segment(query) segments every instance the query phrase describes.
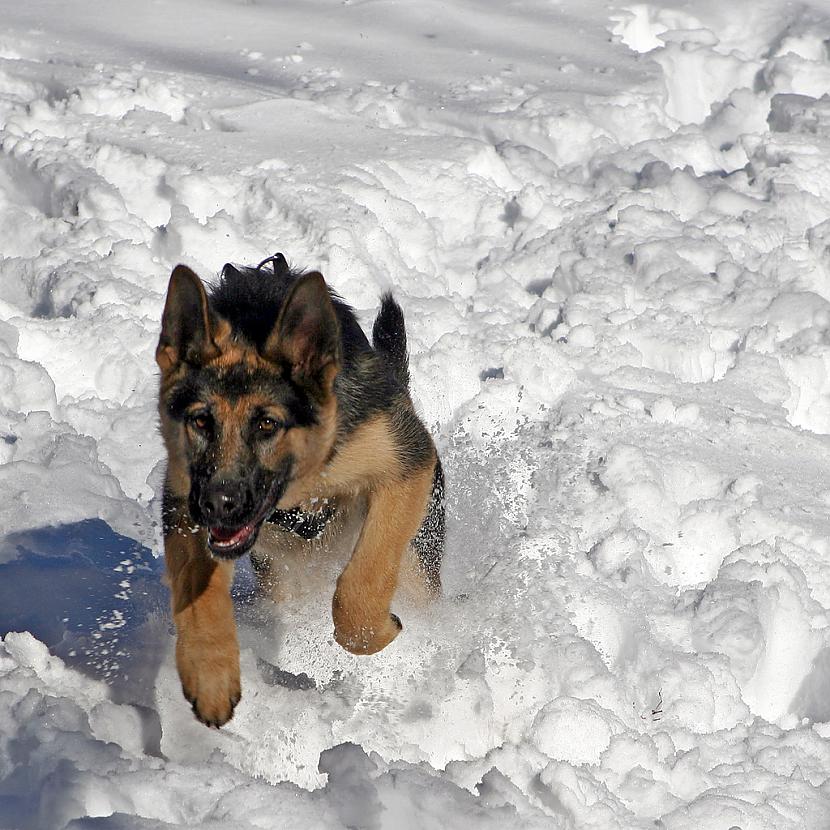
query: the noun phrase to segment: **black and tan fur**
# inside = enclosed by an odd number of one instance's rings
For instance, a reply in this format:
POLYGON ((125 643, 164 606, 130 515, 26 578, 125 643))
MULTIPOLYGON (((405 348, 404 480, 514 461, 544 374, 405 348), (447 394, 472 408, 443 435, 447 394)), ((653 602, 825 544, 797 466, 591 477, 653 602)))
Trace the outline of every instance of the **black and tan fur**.
POLYGON ((389 611, 404 551, 415 551, 429 592, 438 594, 444 531, 442 470, 433 442, 414 411, 408 392, 409 377, 403 314, 390 295, 383 296, 370 345, 350 308, 328 289, 321 274, 292 271, 279 254, 256 268, 225 267, 218 283, 208 294, 197 276, 185 266, 177 266, 171 275, 156 358, 161 371, 160 418, 168 459, 163 506, 165 556, 177 634, 176 659, 184 693, 200 721, 218 727, 230 719, 241 694, 238 647, 230 590, 235 559, 250 551, 257 572, 267 579, 269 550, 292 530, 298 545, 317 534, 333 514, 359 511, 362 524, 351 558, 338 579, 332 602, 335 639, 355 654, 373 654, 388 645, 402 629, 399 619, 389 611))

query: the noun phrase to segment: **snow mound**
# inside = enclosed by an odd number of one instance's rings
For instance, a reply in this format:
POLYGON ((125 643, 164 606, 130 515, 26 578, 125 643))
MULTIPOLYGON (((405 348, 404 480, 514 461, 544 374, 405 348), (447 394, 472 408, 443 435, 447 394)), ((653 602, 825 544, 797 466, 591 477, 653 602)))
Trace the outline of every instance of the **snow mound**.
POLYGON ((12 828, 548 828, 826 828, 830 823, 830 625, 830 444, 830 175, 827 171, 830 15, 817 5, 698 2, 692 11, 670 3, 556 4, 195 3, 95 6, 69 0, 59 15, 43 0, 7 8, 0 40, 0 784, 0 826, 12 828), (393 288, 406 313, 415 403, 437 438, 447 476, 449 538, 442 599, 423 609, 402 591, 395 604, 405 629, 391 647, 368 659, 351 656, 333 642, 329 606, 338 563, 311 560, 293 595, 278 606, 252 599, 250 570, 240 565, 236 592, 244 697, 228 727, 212 732, 193 721, 176 679, 157 524, 163 453, 156 426, 154 350, 169 269, 184 260, 209 279, 226 261, 255 262, 277 250, 323 272, 368 326, 382 291, 393 288))

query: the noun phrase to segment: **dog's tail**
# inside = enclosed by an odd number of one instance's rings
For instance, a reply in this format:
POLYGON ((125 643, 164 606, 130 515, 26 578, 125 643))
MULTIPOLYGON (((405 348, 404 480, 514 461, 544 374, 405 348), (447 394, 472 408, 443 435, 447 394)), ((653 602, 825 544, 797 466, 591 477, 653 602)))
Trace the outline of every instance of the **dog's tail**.
POLYGON ((381 297, 381 308, 373 324, 372 339, 374 348, 386 361, 399 383, 407 390, 409 384, 409 375, 407 346, 404 316, 402 310, 393 297, 391 293, 387 292, 381 297))

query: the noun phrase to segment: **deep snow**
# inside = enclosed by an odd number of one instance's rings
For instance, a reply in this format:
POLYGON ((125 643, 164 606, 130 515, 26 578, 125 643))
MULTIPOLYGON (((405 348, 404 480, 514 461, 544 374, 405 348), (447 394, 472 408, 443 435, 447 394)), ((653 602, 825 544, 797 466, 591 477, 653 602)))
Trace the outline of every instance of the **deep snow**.
POLYGON ((830 10, 823 4, 772 2, 620 3, 351 0, 160 0, 152 5, 33 0, 3 6, 0 61, 0 635, 0 829, 112 828, 631 828, 771 830, 830 827, 830 172, 830 10), (209 279, 225 261, 253 263, 280 249, 296 264, 320 268, 369 324, 381 291, 392 286, 407 315, 415 402, 437 437, 449 481, 449 536, 443 600, 425 611, 401 595, 402 636, 378 656, 353 658, 332 641, 329 605, 337 564, 310 560, 285 604, 253 603, 245 567, 237 585, 245 696, 232 722, 218 733, 195 723, 177 685, 157 523, 162 448, 156 431, 154 350, 169 269, 184 260, 209 279))

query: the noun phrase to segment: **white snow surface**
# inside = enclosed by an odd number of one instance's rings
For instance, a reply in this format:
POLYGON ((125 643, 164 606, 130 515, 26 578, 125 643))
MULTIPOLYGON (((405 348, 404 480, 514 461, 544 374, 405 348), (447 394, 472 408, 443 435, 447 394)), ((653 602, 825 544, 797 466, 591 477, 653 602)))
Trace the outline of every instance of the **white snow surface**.
POLYGON ((0 663, 0 829, 7 830, 158 830, 162 828, 521 828, 827 830, 830 819, 830 14, 826 3, 751 0, 605 4, 594 0, 158 0, 152 3, 28 0, 4 5, 0 42, 0 663), (354 658, 333 642, 329 606, 336 569, 319 562, 318 587, 277 606, 251 600, 249 571, 237 582, 244 696, 233 720, 219 732, 194 721, 176 680, 158 527, 162 448, 156 427, 154 350, 169 271, 184 261, 209 280, 226 261, 254 264, 277 250, 300 266, 319 268, 370 326, 380 292, 391 287, 406 311, 415 403, 437 439, 449 483, 445 597, 427 609, 398 599, 405 631, 380 655, 354 658))

